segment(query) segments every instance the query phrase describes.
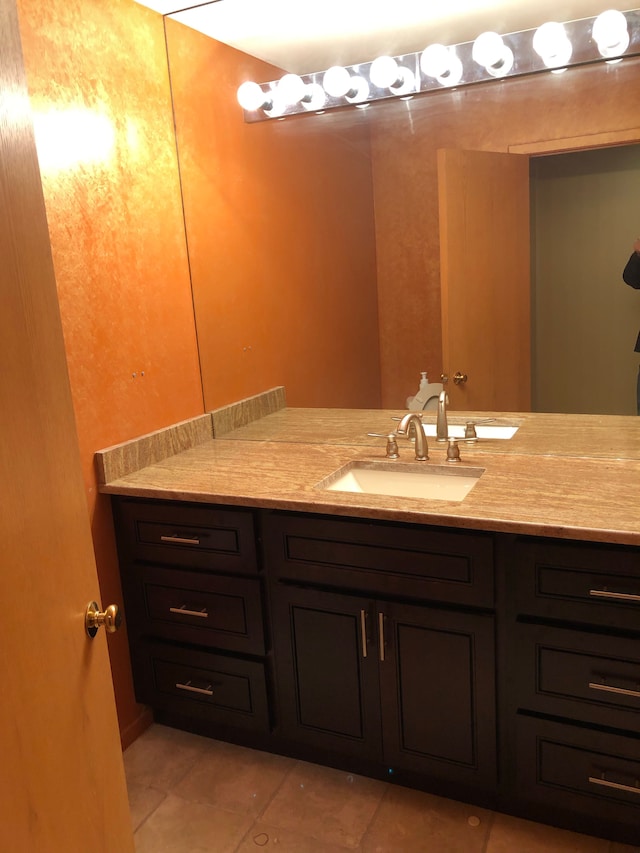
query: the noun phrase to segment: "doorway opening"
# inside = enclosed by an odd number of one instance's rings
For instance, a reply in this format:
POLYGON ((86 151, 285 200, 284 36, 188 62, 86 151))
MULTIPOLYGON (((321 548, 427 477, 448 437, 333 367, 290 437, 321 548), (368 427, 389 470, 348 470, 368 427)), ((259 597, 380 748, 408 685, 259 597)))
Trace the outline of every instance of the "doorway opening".
POLYGON ((624 284, 621 273, 632 251, 632 243, 640 232, 640 144, 533 157, 530 162, 531 209, 532 381, 532 411, 635 415, 638 354, 633 351, 640 324, 640 293, 624 284))

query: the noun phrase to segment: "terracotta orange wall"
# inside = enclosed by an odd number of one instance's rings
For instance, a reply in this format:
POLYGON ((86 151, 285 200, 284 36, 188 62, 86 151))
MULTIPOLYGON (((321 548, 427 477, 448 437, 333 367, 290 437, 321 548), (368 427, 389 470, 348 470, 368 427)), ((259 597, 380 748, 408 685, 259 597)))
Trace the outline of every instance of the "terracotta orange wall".
POLYGON ((377 300, 371 170, 368 132, 365 119, 350 138, 341 132, 342 115, 331 114, 291 120, 246 124, 235 96, 238 85, 246 79, 277 80, 283 72, 174 22, 166 22, 190 257, 206 405, 209 409, 276 385, 285 385, 288 405, 375 407, 380 405, 377 300))
MULTIPOLYGON (((93 455, 96 450, 204 412, 180 196, 162 17, 128 0, 17 0, 31 101, 37 124, 48 114, 64 129, 63 152, 69 154, 82 134, 71 122, 72 110, 80 110, 83 117, 101 115, 105 124, 97 147, 112 135, 112 145, 97 162, 84 162, 78 157, 62 166, 51 163, 56 134, 51 125, 39 146, 44 191, 76 419, 103 604, 122 601, 108 498, 97 494, 93 455)), ((126 633, 122 631, 108 638, 122 738, 126 744, 147 721, 133 696, 126 633)))
POLYGON ((602 64, 570 70, 560 75, 548 74, 462 88, 401 102, 388 103, 376 111, 371 127, 377 246, 377 271, 380 324, 382 406, 397 407, 414 388, 419 371, 427 369, 431 380, 436 382, 442 370, 437 160, 438 148, 459 148, 494 151, 545 150, 558 151, 640 140, 640 60, 626 60, 616 65, 602 64))

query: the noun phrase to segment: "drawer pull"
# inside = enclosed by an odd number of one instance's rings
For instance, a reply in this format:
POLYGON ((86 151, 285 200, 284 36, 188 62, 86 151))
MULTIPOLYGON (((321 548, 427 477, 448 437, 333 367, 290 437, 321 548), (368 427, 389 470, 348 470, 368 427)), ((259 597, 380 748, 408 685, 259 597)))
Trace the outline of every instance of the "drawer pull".
POLYGON ((640 787, 636 782, 635 786, 626 785, 609 781, 603 778, 589 776, 588 779, 589 783, 619 790, 640 795, 640 787))
POLYGON ((205 688, 197 687, 191 684, 191 681, 187 681, 186 683, 182 683, 178 682, 175 684, 176 688, 190 692, 210 696, 215 695, 210 684, 205 688))
POLYGON ((378 616, 379 630, 379 660, 383 663, 385 660, 385 638, 384 634, 385 620, 385 616, 383 612, 379 612, 378 616))
POLYGON ((160 535, 160 541, 171 544, 192 545, 200 545, 200 538, 190 538, 182 537, 175 535, 170 536, 160 535))
POLYGON ((187 608, 186 605, 183 605, 178 608, 174 607, 169 608, 170 613, 204 618, 208 618, 209 614, 206 608, 202 608, 201 610, 192 610, 187 608))
POLYGON ((640 698, 640 691, 611 686, 601 683, 589 682, 587 686, 591 689, 637 698, 640 698))
POLYGON ((368 642, 367 638, 366 619, 366 611, 361 608, 360 615, 361 638, 362 646, 362 654, 363 658, 367 658, 367 646, 368 642))
POLYGON ((592 589, 588 591, 590 596, 595 597, 611 599, 621 601, 640 602, 640 595, 623 593, 610 592, 606 590, 598 590, 592 589))

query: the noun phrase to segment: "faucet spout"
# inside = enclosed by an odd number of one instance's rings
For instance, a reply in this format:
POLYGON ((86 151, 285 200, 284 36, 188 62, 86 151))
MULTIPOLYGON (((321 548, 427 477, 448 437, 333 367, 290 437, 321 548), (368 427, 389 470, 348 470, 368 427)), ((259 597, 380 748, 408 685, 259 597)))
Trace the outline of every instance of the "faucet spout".
POLYGON ((409 433, 412 424, 414 425, 415 441, 415 459, 418 461, 424 461, 428 460, 428 446, 425 432, 422 427, 422 422, 420 417, 414 412, 408 412, 402 419, 398 427, 398 434, 404 435, 409 433))
POLYGON ((436 440, 439 442, 443 442, 448 440, 448 429, 447 412, 448 396, 445 389, 440 392, 437 410, 436 435, 436 440))

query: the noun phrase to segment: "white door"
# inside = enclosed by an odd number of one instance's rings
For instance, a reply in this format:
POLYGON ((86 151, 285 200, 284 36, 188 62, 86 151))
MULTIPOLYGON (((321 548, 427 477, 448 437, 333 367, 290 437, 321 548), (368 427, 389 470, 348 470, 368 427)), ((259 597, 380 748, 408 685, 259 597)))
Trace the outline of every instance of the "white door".
POLYGON ((0 823, 4 849, 22 853, 133 853, 133 842, 113 692, 104 629, 91 641, 83 630, 86 604, 99 596, 87 507, 84 493, 47 226, 23 70, 15 0, 0 0, 0 513, 0 730, 2 734, 2 760, 0 774, 0 823))

